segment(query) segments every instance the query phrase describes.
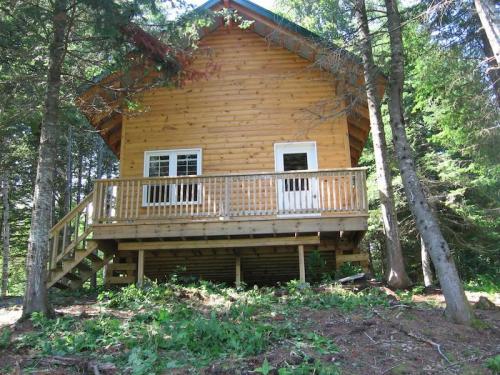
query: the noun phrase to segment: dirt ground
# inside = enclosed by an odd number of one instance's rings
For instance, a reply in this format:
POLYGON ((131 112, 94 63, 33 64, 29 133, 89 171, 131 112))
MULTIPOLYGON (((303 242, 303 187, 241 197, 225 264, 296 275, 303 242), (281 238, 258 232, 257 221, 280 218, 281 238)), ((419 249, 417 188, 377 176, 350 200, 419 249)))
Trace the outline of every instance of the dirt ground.
MULTIPOLYGON (((377 308, 367 312, 343 313, 336 309, 314 310, 306 308, 299 310, 300 319, 304 322, 304 327, 331 340, 339 349, 337 353, 321 355, 297 347, 297 342, 287 341, 279 343, 262 355, 234 361, 222 361, 200 370, 201 374, 223 375, 238 374, 256 374, 255 370, 266 359, 273 368, 279 368, 285 363, 297 365, 306 360, 298 353, 300 349, 314 359, 327 363, 337 363, 343 374, 393 374, 495 374, 484 365, 486 359, 500 353, 500 311, 496 300, 496 309, 475 311, 480 324, 470 327, 453 324, 445 319, 441 308, 418 303, 409 307, 395 299, 389 309, 377 308)), ((92 362, 80 357, 67 359, 53 358, 42 359, 36 374, 121 374, 116 368, 95 367, 92 362)), ((8 364, 15 367, 13 374, 22 374, 21 368, 30 360, 34 353, 15 353, 11 351, 0 352, 0 368, 8 364)), ((90 301, 69 306, 59 306, 56 310, 60 313, 82 316, 91 316, 102 313, 102 309, 90 301)), ((19 305, 0 308, 0 317, 2 324, 12 324, 20 313, 19 305)), ((442 300, 442 296, 436 293, 417 297, 418 302, 432 301, 436 303, 442 300)), ((16 327, 15 335, 31 329, 29 322, 16 327)), ((193 374, 192 370, 178 369, 164 373, 169 374, 193 374)), ((125 318, 129 315, 121 311, 107 310, 118 317, 125 318)), ((471 295, 471 299, 474 303, 480 295, 471 295)), ((271 370, 268 374, 277 374, 277 370, 271 370)), ((284 317, 276 316, 277 320, 284 317)))

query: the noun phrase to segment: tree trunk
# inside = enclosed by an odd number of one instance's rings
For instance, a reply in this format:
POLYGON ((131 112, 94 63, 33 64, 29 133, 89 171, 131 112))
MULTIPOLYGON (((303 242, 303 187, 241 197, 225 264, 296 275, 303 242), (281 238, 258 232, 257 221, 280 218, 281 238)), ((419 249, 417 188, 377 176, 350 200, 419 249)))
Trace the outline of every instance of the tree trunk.
MULTIPOLYGON (((96 171, 95 178, 99 180, 102 176, 103 149, 103 144, 100 138, 97 138, 96 142, 98 142, 96 146, 98 150, 96 164, 96 171)), ((92 191, 93 187, 91 175, 92 167, 92 163, 90 163, 89 170, 89 176, 87 184, 88 194, 92 191)), ((90 282, 91 288, 96 289, 97 287, 97 273, 94 273, 91 277, 90 282)))
POLYGON ((486 34, 483 29, 480 32, 482 43, 482 48, 488 64, 487 73, 492 85, 492 87, 496 97, 497 103, 500 107, 500 65, 495 61, 494 54, 486 34))
POLYGON ((426 287, 431 287, 433 284, 434 280, 432 268, 432 263, 424 241, 422 237, 420 237, 421 247, 421 260, 424 283, 425 288, 426 287))
POLYGON ((485 32, 498 67, 500 65, 500 27, 498 17, 495 12, 495 5, 493 0, 474 0, 475 5, 477 13, 479 17, 483 28, 485 32))
POLYGON ((355 7, 355 12, 362 39, 361 48, 366 92, 374 150, 375 161, 377 174, 377 181, 385 236, 386 254, 386 271, 385 276, 387 284, 393 288, 406 288, 412 284, 406 272, 403 257, 399 235, 399 230, 395 208, 391 174, 388 163, 386 139, 380 106, 380 98, 377 91, 379 75, 373 59, 372 46, 365 4, 365 0, 356 0, 355 7))
POLYGON ((9 180, 7 174, 5 174, 2 183, 2 198, 3 208, 2 231, 2 242, 3 246, 2 251, 2 275, 1 294, 4 298, 7 294, 8 289, 9 271, 10 249, 10 229, 9 218, 10 214, 9 197, 9 180))
POLYGON ((66 182, 65 201, 64 214, 71 212, 72 194, 72 180, 73 158, 72 152, 73 134, 71 125, 68 125, 67 148, 66 172, 66 182))
POLYGON ((54 4, 53 25, 53 38, 49 51, 49 66, 47 78, 47 88, 44 109, 44 114, 41 126, 40 140, 33 204, 32 216, 26 263, 27 281, 23 305, 23 319, 30 317, 33 312, 40 312, 47 315, 53 315, 53 310, 49 304, 46 285, 49 231, 51 223, 51 206, 54 184, 57 130, 61 81, 61 73, 65 52, 65 33, 67 22, 66 0, 56 0, 54 4))
POLYGON ((76 201, 76 205, 80 204, 82 191, 83 170, 83 153, 81 149, 79 149, 78 152, 78 161, 77 182, 77 188, 76 201))
POLYGON ((393 140, 403 184, 409 205, 415 218, 417 228, 424 241, 436 270, 446 302, 446 315, 452 320, 458 323, 470 323, 473 317, 471 308, 466 298, 461 281, 448 245, 442 234, 438 223, 425 196, 421 183, 417 175, 411 149, 407 139, 404 118, 402 98, 404 78, 403 61, 403 51, 401 27, 401 21, 396 2, 392 0, 385 0, 387 11, 388 27, 390 40, 391 58, 389 85, 389 111, 393 136, 393 140))

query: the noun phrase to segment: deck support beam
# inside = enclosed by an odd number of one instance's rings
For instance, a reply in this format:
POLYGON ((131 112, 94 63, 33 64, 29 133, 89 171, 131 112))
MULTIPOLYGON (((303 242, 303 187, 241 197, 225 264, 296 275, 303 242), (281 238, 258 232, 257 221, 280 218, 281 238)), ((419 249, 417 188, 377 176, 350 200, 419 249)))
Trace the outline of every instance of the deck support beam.
POLYGON ((311 245, 318 245, 320 242, 320 237, 316 236, 301 236, 297 237, 278 237, 256 238, 212 240, 161 241, 141 242, 121 242, 118 246, 118 251, 163 250, 201 249, 206 248, 234 248, 249 247, 272 246, 311 245))
POLYGON ((137 285, 140 287, 142 287, 144 282, 144 250, 140 250, 138 253, 137 273, 137 285))
POLYGON ((299 278, 301 283, 305 283, 305 270, 304 251, 304 245, 300 245, 298 246, 299 264, 299 278))
POLYGON ((235 284, 238 289, 241 285, 241 258, 240 256, 236 256, 235 263, 235 284))

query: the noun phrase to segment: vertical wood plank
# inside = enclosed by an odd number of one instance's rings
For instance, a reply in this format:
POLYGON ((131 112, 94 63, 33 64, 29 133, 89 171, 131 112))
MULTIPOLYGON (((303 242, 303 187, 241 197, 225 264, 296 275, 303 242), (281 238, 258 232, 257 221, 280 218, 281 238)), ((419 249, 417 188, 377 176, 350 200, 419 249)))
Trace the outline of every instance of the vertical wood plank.
POLYGON ((305 269, 304 250, 304 245, 298 245, 299 265, 299 279, 301 283, 305 283, 305 269))
POLYGON ((142 287, 144 283, 144 250, 139 250, 141 251, 138 251, 137 273, 137 286, 142 287))
POLYGON ((241 285, 241 258, 240 256, 236 256, 235 263, 235 284, 238 289, 241 285))

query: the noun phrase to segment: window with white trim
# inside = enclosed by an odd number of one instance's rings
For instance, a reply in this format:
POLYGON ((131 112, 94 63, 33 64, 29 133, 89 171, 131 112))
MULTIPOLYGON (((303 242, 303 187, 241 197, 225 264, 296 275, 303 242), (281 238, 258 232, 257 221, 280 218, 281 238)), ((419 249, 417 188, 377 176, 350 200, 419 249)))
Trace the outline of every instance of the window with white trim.
MULTIPOLYGON (((201 149, 181 149, 177 150, 151 151, 145 152, 144 163, 144 177, 161 177, 192 176, 201 174, 201 149)), ((144 187, 143 194, 143 205, 173 204, 192 203, 197 203, 199 200, 199 193, 200 189, 199 184, 192 183, 187 179, 178 179, 170 183, 158 181, 158 183, 149 183, 144 187)))

